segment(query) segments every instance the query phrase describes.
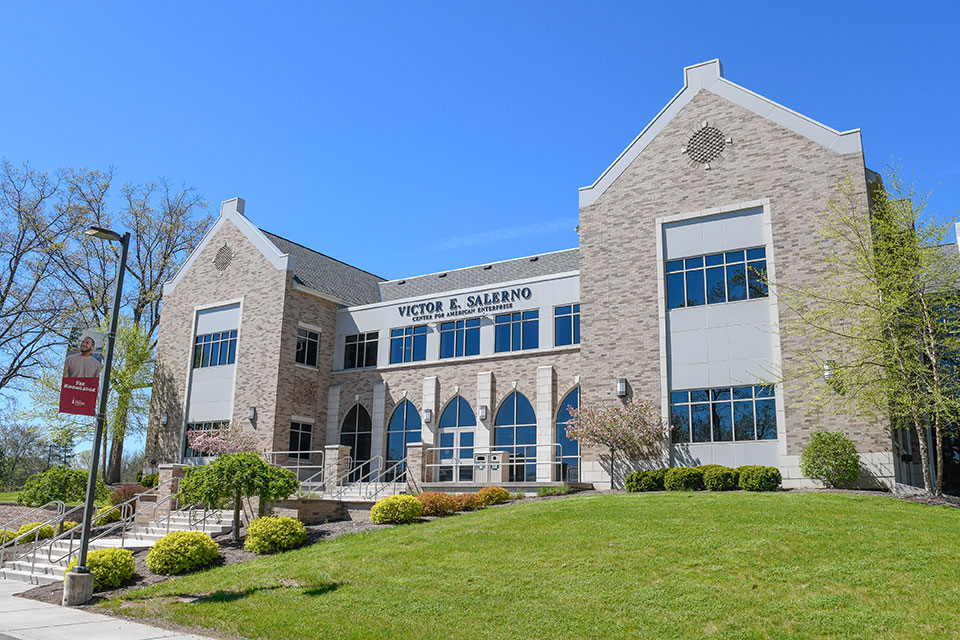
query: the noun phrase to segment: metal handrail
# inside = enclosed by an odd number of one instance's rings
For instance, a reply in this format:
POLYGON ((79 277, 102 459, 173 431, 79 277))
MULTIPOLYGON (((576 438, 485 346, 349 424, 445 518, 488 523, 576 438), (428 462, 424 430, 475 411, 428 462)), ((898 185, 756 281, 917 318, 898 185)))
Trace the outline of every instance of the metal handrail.
MULTIPOLYGON (((303 486, 314 481, 317 476, 321 476, 320 482, 325 484, 324 479, 326 477, 328 469, 332 468, 337 469, 341 462, 346 461, 348 470, 350 469, 353 461, 352 456, 347 455, 339 458, 328 464, 316 474, 315 474, 300 482, 297 494, 301 496, 308 495, 314 492, 308 490, 304 490, 303 486)), ((326 492, 326 486, 324 486, 324 491, 320 493, 326 492)))
MULTIPOLYGON (((442 461, 424 464, 425 469, 444 467, 476 467, 475 457, 477 453, 486 453, 503 452, 509 454, 510 460, 504 462, 503 465, 513 465, 518 466, 532 464, 538 468, 545 465, 551 468, 562 468, 563 460, 575 456, 562 456, 562 445, 558 443, 545 443, 541 444, 517 444, 483 447, 432 447, 425 450, 435 452, 448 450, 456 452, 457 448, 469 448, 474 450, 474 459, 464 461, 455 455, 442 461), (542 448, 548 448, 553 449, 554 458, 550 460, 539 460, 535 458, 529 458, 525 455, 517 457, 506 449, 528 448, 535 447, 538 451, 542 448)), ((580 456, 579 452, 576 457, 579 466, 580 456)), ((434 456, 434 460, 438 460, 438 456, 434 456)))
POLYGON ((406 465, 407 459, 405 457, 383 471, 374 482, 374 488, 378 485, 383 485, 372 493, 368 493, 365 497, 369 500, 374 498, 390 485, 396 486, 400 482, 400 478, 403 477, 403 483, 406 484, 406 478, 407 472, 406 465), (383 482, 379 479, 394 471, 399 466, 403 470, 399 473, 393 473, 392 480, 383 482))
MULTIPOLYGON (((52 526, 57 523, 55 530, 62 530, 62 523, 65 516, 63 501, 51 501, 11 521, 7 526, 32 515, 52 504, 58 504, 56 515, 40 523, 34 528, 20 535, 16 535, 8 541, 4 533, 4 541, 0 548, 0 567, 4 565, 6 549, 13 548, 13 555, 10 561, 14 561, 35 550, 40 539, 40 533, 44 526, 52 526), (32 534, 34 546, 29 549, 24 549, 21 553, 17 554, 15 546, 21 542, 26 543, 32 534)), ((79 507, 74 507, 69 513, 76 511, 79 507)))
POLYGON ((337 479, 338 481, 336 484, 337 490, 335 499, 341 499, 346 488, 353 484, 361 484, 375 473, 379 473, 384 460, 383 456, 378 455, 366 460, 363 464, 370 464, 370 469, 356 480, 352 481, 348 484, 340 484, 339 481, 344 475, 348 475, 356 470, 349 469, 337 479), (374 467, 373 462, 379 460, 379 464, 374 467))
POLYGON ((65 503, 60 500, 52 500, 26 513, 21 515, 6 523, 0 525, 0 529, 16 531, 19 527, 14 527, 15 524, 21 521, 25 521, 30 522, 36 513, 42 511, 47 511, 47 506, 56 505, 57 509, 57 515, 63 515, 65 508, 65 503))
MULTIPOLYGON (((320 469, 320 474, 323 471, 325 454, 324 450, 311 450, 309 451, 270 451, 265 454, 268 456, 268 463, 274 466, 290 470, 296 474, 299 482, 301 470, 310 471, 314 469, 320 469), (281 457, 285 457, 287 461, 294 460, 296 464, 283 464, 279 461, 281 457), (313 458, 319 456, 319 461, 314 463, 313 458), (302 458, 306 454, 306 459, 302 458), (304 462, 308 464, 301 464, 304 462)), ((317 474, 313 472, 313 477, 317 474)))

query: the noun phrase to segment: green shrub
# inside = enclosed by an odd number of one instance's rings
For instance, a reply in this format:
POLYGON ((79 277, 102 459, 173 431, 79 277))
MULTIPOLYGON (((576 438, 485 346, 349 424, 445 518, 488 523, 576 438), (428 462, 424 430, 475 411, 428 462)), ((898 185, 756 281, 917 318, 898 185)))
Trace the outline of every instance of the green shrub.
POLYGON ((110 504, 115 506, 133 498, 135 496, 148 490, 146 487, 136 483, 129 483, 123 485, 109 494, 109 500, 110 504))
MULTIPOLYGON (((88 475, 86 471, 60 466, 55 466, 46 471, 32 475, 27 480, 24 486, 18 494, 17 502, 30 506, 39 506, 54 500, 79 503, 85 499, 88 475)), ((95 487, 95 498, 99 501, 106 500, 109 490, 98 476, 95 487)))
POLYGON ((431 491, 423 493, 417 496, 418 501, 422 504, 422 515, 427 516, 439 516, 451 514, 457 512, 457 502, 454 497, 446 493, 442 492, 431 491))
POLYGON ((645 471, 637 471, 630 474, 626 477, 626 488, 628 492, 661 491, 665 489, 664 483, 666 474, 668 469, 662 468, 645 471))
POLYGON ((78 522, 71 520, 64 520, 61 524, 61 532, 68 531, 79 526, 78 522))
POLYGON ((370 512, 370 520, 376 524, 404 524, 418 520, 422 514, 423 508, 421 503, 416 497, 409 495, 396 495, 382 498, 373 505, 370 512))
POLYGON ((780 472, 776 467, 753 465, 747 465, 736 468, 736 470, 739 474, 739 482, 740 488, 749 491, 774 491, 780 486, 782 479, 780 472))
POLYGON ((669 491, 696 491, 704 489, 703 469, 697 467, 675 467, 667 470, 664 479, 664 488, 669 491))
POLYGON ((17 536, 17 531, 12 530, 8 530, 0 528, 0 544, 5 544, 8 542, 12 542, 17 536))
POLYGON ((168 534, 158 540, 153 546, 146 559, 147 566, 155 573, 163 575, 169 575, 178 574, 208 566, 218 557, 219 546, 205 532, 189 531, 176 531, 168 534))
MULTIPOLYGON (((135 574, 136 565, 132 552, 126 549, 118 548, 109 548, 90 551, 87 556, 87 565, 94 576, 94 590, 99 591, 118 588, 135 574)), ((79 558, 74 558, 68 565, 63 579, 66 580, 66 575, 78 562, 79 558)))
POLYGON ((305 543, 307 538, 307 532, 303 523, 295 518, 281 516, 279 517, 259 517, 250 522, 247 528, 244 549, 257 554, 270 554, 295 548, 305 543))
POLYGON ((35 534, 21 541, 21 543, 25 543, 34 541, 34 539, 45 539, 54 537, 55 533, 54 527, 51 525, 43 525, 41 522, 25 523, 17 530, 16 535, 18 537, 39 528, 39 535, 35 534))
POLYGON ((153 473, 149 474, 143 475, 140 481, 142 485, 148 488, 152 488, 157 486, 159 478, 158 474, 153 473))
POLYGON ((509 499, 509 493, 506 489, 494 485, 483 488, 477 492, 477 498, 481 506, 486 506, 498 504, 505 502, 509 499))
POLYGON ((526 495, 527 494, 523 491, 516 491, 518 492, 511 493, 509 499, 512 500, 520 500, 525 499, 526 495))
POLYGON ((570 490, 569 485, 564 483, 558 486, 548 487, 541 487, 537 489, 537 497, 543 497, 565 495, 569 494, 570 490))
POLYGON ((122 509, 113 507, 104 507, 97 510, 93 525, 93 526, 98 527, 105 526, 120 521, 122 515, 121 513, 122 509))
POLYGON ((832 432, 815 430, 800 457, 800 469, 806 477, 823 481, 829 487, 839 487, 856 481, 860 474, 860 457, 853 442, 841 432, 832 432))
POLYGON ((143 470, 141 469, 142 470, 138 470, 135 477, 135 481, 138 483, 142 484, 143 476, 143 470))
POLYGON ((457 507, 457 511, 470 511, 478 509, 482 507, 476 493, 464 493, 454 496, 457 507))
POLYGON ((726 467, 718 465, 709 465, 703 473, 705 488, 711 491, 725 491, 738 489, 739 484, 739 475, 736 470, 726 467))

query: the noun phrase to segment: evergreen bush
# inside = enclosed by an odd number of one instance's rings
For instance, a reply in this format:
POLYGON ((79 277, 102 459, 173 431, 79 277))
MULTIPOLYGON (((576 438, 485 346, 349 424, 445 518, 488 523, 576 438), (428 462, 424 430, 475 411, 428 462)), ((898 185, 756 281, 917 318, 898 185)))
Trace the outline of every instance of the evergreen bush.
POLYGON ((32 542, 36 539, 45 539, 54 537, 55 533, 54 527, 51 525, 43 525, 41 522, 25 523, 17 530, 16 535, 18 537, 33 531, 39 528, 39 534, 35 533, 29 537, 21 541, 21 543, 25 543, 32 542))
POLYGON ((675 467, 667 470, 664 479, 664 486, 667 491, 696 491, 704 489, 704 485, 703 470, 698 467, 675 467))
POLYGON ((120 521, 122 508, 108 507, 104 507, 97 510, 93 525, 93 526, 98 527, 109 525, 120 521))
POLYGON ((720 465, 707 465, 703 473, 704 483, 705 488, 711 491, 725 491, 734 490, 739 487, 739 475, 736 470, 720 465))
POLYGON ((172 532, 161 538, 154 544, 146 559, 147 566, 155 573, 163 575, 170 575, 182 573, 210 565, 218 556, 219 546, 205 532, 189 531, 172 532))
POLYGON ((417 520, 422 516, 423 507, 421 503, 416 497, 409 495, 396 495, 382 498, 373 505, 370 512, 370 520, 376 524, 406 524, 417 520))
MULTIPOLYGON (((87 565, 94 577, 94 590, 99 591, 118 588, 135 574, 136 565, 132 552, 126 549, 118 548, 109 548, 90 551, 87 556, 87 565)), ((78 556, 68 564, 64 576, 64 582, 67 574, 78 562, 78 556)))
POLYGON ((148 488, 152 488, 157 486, 159 478, 159 475, 155 473, 143 475, 140 481, 142 485, 148 488))
POLYGON ((307 536, 306 528, 300 520, 286 516, 275 517, 265 516, 257 518, 250 522, 247 528, 244 549, 260 555, 289 550, 300 546, 306 542, 307 536))
POLYGON ((838 487, 855 482, 860 476, 860 457, 853 442, 841 432, 831 432, 816 429, 800 455, 800 469, 806 477, 821 480, 829 487, 838 487))
POLYGON ((778 489, 782 480, 779 470, 775 467, 755 465, 747 465, 736 468, 736 470, 739 474, 739 482, 740 488, 749 491, 774 491, 778 489))
POLYGON ((498 504, 505 502, 509 499, 509 491, 501 487, 493 485, 480 489, 477 493, 477 498, 481 506, 488 506, 498 504))
POLYGON ((637 471, 628 475, 626 479, 626 488, 628 492, 636 492, 661 491, 665 489, 664 482, 668 469, 658 469, 643 471, 637 471))

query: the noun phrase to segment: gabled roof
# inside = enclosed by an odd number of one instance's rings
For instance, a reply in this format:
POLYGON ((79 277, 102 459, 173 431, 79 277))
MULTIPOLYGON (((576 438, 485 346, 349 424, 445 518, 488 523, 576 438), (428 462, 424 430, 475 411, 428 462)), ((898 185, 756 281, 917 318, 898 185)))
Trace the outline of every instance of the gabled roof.
POLYGON ((281 251, 294 257, 294 278, 296 282, 344 303, 350 305, 370 304, 381 301, 378 284, 384 279, 335 259, 277 235, 261 229, 262 233, 281 251))
POLYGON ((729 81, 724 78, 721 61, 716 59, 684 68, 684 86, 591 186, 580 188, 580 208, 594 204, 599 198, 680 111, 701 89, 710 91, 742 107, 789 129, 841 154, 862 152, 860 129, 839 132, 729 81))
POLYGON ((383 302, 387 301, 428 295, 450 291, 480 287, 541 276, 579 271, 579 248, 565 250, 503 261, 403 279, 380 282, 380 288, 383 302))

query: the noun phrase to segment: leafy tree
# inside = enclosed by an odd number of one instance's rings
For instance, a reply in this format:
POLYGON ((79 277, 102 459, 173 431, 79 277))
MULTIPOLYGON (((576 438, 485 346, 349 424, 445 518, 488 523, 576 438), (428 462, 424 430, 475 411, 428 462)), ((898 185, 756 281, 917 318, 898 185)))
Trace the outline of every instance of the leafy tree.
POLYGON ((566 429, 567 437, 578 441, 582 445, 607 448, 610 474, 614 488, 623 488, 622 475, 617 472, 617 456, 621 455, 633 460, 660 456, 664 435, 664 429, 659 414, 647 402, 638 399, 626 404, 586 405, 571 412, 573 416, 566 429))
POLYGON ((212 456, 218 456, 229 453, 248 452, 257 452, 258 444, 254 434, 243 430, 241 426, 231 425, 227 426, 213 429, 193 430, 187 433, 188 444, 191 449, 212 456))
MULTIPOLYGON (((27 481, 17 498, 18 503, 30 506, 38 506, 53 500, 60 500, 66 502, 79 502, 83 500, 86 494, 88 475, 83 470, 73 469, 63 466, 55 466, 44 472, 33 475, 27 481)), ((105 500, 109 493, 107 488, 98 477, 95 489, 95 496, 97 500, 105 500)))
POLYGON ((297 490, 299 484, 296 475, 290 471, 269 465, 257 453, 241 452, 221 455, 207 465, 190 470, 181 482, 178 497, 188 503, 202 503, 213 509, 228 501, 233 501, 233 528, 232 539, 239 542, 240 518, 243 498, 259 497, 262 502, 287 498, 297 490))

